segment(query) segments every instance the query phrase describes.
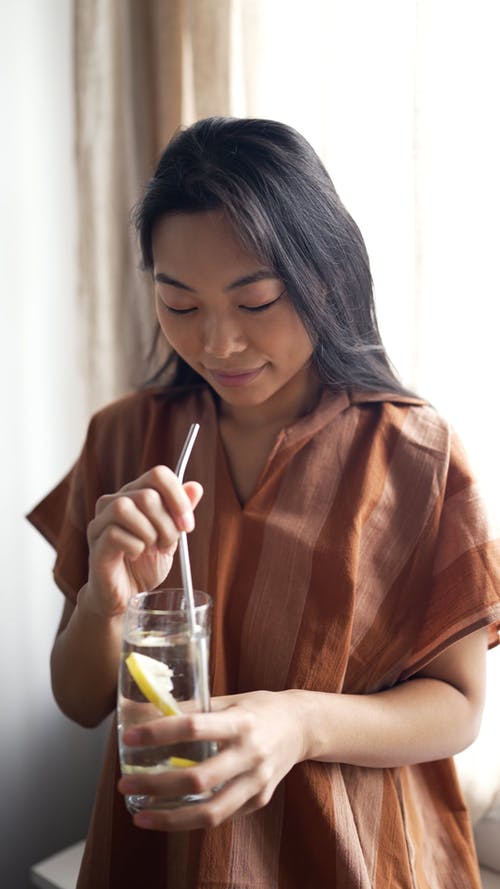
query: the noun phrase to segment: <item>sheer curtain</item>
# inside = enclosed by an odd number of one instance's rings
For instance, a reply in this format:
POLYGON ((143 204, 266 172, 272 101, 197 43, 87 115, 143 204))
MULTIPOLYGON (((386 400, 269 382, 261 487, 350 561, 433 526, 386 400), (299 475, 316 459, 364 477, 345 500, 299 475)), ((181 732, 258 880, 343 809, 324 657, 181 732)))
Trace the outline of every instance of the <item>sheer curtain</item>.
POLYGON ((128 216, 166 143, 180 125, 213 113, 231 113, 231 0, 144 0, 75 0, 74 31, 76 116, 76 141, 80 232, 79 243, 79 281, 83 326, 83 354, 87 407, 89 411, 141 380, 146 370, 144 358, 150 348, 153 325, 152 301, 147 280, 139 273, 137 248, 128 216))
MULTIPOLYGON (((426 396, 451 421, 463 439, 495 523, 500 525, 500 475, 497 469, 498 423, 495 405, 498 373, 499 285, 497 273, 500 139, 497 110, 500 61, 498 50, 499 5, 485 0, 307 0, 148 0, 75 0, 75 36, 78 172, 80 191, 80 281, 88 410, 130 387, 141 375, 153 322, 149 288, 137 269, 138 258, 127 216, 165 143, 178 126, 210 114, 271 117, 293 124, 308 138, 325 161, 340 194, 364 234, 371 259, 381 329, 388 351, 403 380, 426 396)), ((498 715, 489 707, 483 739, 466 755, 463 768, 482 776, 481 807, 500 783, 499 760, 491 740, 498 735, 498 715)), ((500 661, 496 652, 490 658, 492 696, 499 683, 500 661)))

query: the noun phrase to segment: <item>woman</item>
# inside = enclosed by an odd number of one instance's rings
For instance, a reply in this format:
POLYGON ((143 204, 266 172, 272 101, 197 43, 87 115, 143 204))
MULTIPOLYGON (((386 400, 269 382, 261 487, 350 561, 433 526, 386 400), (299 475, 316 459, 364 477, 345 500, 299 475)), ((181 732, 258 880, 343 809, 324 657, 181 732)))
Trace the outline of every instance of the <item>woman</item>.
POLYGON ((127 744, 161 744, 195 737, 219 741, 219 754, 197 766, 163 774, 118 776, 115 730, 111 731, 78 887, 167 887, 171 889, 309 889, 365 887, 436 889, 479 886, 470 828, 450 757, 474 740, 483 704, 485 652, 499 640, 498 562, 460 445, 434 409, 402 388, 390 366, 377 329, 368 259, 359 230, 343 207, 324 168, 306 141, 289 127, 270 121, 209 119, 178 134, 168 146, 136 212, 144 265, 153 275, 158 325, 173 351, 164 382, 118 401, 94 417, 75 469, 29 517, 57 548, 55 577, 67 598, 52 655, 53 692, 64 713, 84 725, 95 725, 114 709, 123 611, 132 592, 181 582, 175 552, 180 531, 189 531, 194 583, 214 598, 212 662, 213 712, 192 718, 168 717, 129 733, 127 744), (208 801, 184 808, 127 815, 122 794, 176 795, 220 787, 208 801), (196 420, 202 428, 189 465, 193 480, 181 486, 172 471, 189 424, 196 420))

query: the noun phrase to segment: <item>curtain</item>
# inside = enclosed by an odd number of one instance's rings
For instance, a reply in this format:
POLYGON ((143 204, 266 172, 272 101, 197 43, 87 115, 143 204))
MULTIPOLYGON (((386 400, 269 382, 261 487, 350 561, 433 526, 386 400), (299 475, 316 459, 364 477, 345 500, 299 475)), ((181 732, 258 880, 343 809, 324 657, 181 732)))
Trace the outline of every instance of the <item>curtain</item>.
MULTIPOLYGON (((500 233, 497 208, 500 204, 498 98, 500 76, 498 5, 488 0, 312 0, 140 0, 75 0, 75 77, 80 236, 79 282, 86 405, 88 412, 143 379, 154 322, 149 284, 138 268, 138 251, 128 216, 167 141, 179 126, 212 114, 269 117, 289 122, 306 136, 323 159, 344 202, 360 226, 370 253, 380 325, 389 354, 405 383, 423 393, 454 424, 464 442, 483 489, 493 520, 500 524, 500 475, 497 470, 497 395, 500 304, 496 258, 500 233)), ((482 782, 478 808, 483 809, 500 783, 500 763, 493 740, 498 731, 498 716, 491 703, 486 722, 492 727, 462 761, 470 783, 482 782)), ((490 701, 499 685, 500 662, 496 654, 491 657, 490 701)))
MULTIPOLYGON (((82 324, 82 368, 88 412, 144 379, 154 326, 150 283, 140 271, 137 246, 129 215, 167 142, 179 126, 208 115, 234 113, 242 87, 231 69, 242 64, 238 47, 243 40, 235 25, 233 1, 224 0, 75 0, 74 29, 76 148, 79 213, 79 287, 82 324)), ((247 39, 251 38, 254 10, 249 8, 245 17, 247 39)))

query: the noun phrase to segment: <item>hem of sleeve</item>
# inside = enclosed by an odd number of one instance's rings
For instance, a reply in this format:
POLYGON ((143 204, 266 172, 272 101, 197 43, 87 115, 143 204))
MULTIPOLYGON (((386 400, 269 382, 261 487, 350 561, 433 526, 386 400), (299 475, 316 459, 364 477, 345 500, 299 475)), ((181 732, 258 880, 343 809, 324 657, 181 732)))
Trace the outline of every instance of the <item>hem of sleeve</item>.
MULTIPOLYGON (((57 555, 57 535, 39 516, 36 508, 24 517, 30 523, 54 549, 57 555)), ((55 583, 64 596, 75 605, 77 600, 78 592, 71 583, 67 581, 59 571, 56 563, 53 572, 53 576, 55 583)))
POLYGON ((52 547, 57 551, 57 535, 43 520, 38 514, 37 507, 25 516, 26 520, 37 530, 52 547))
POLYGON ((416 659, 400 674, 398 681, 404 681, 420 670, 453 644, 461 639, 482 628, 488 628, 488 648, 491 649, 500 644, 500 602, 489 606, 482 611, 473 615, 469 615, 451 629, 446 636, 432 641, 423 651, 419 652, 416 659))
POLYGON ((56 566, 53 572, 54 581, 59 589, 63 594, 72 604, 76 605, 78 596, 78 592, 58 571, 56 566))

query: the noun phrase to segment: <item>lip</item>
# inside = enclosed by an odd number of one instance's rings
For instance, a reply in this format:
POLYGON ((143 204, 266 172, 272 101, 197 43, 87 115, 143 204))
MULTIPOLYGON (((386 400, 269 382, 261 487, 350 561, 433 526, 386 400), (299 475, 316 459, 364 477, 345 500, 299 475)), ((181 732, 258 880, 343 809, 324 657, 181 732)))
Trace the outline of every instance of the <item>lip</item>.
POLYGON ((256 379, 262 371, 265 365, 249 370, 241 370, 237 369, 230 371, 222 371, 206 368, 216 383, 222 386, 231 387, 237 387, 246 385, 256 379))

